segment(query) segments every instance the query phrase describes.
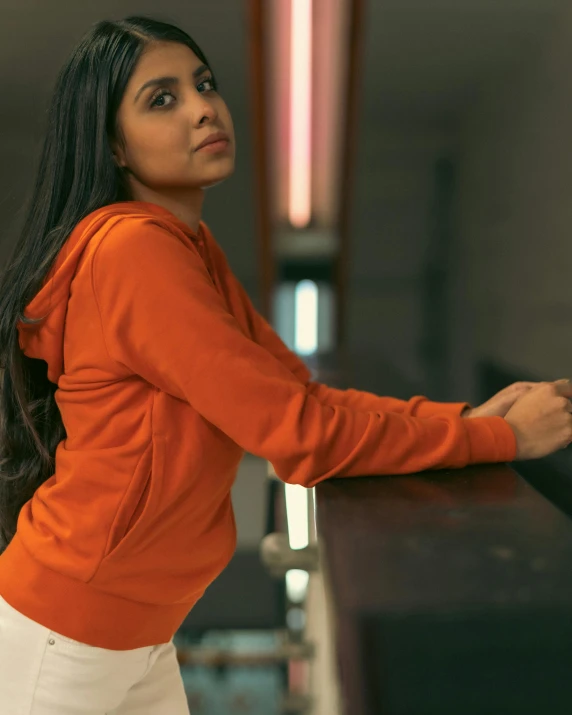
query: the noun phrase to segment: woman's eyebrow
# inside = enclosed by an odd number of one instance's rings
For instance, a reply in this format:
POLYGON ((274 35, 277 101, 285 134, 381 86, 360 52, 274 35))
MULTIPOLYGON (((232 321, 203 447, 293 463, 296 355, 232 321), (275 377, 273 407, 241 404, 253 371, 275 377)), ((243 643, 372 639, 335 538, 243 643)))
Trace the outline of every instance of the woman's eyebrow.
MULTIPOLYGON (((155 78, 144 83, 138 91, 133 102, 137 102, 138 99, 143 91, 148 88, 154 86, 159 86, 162 84, 177 84, 179 81, 178 77, 167 76, 163 77, 155 78)), ((203 64, 193 71, 193 78, 197 78, 205 72, 209 70, 209 67, 205 64, 203 64)))
POLYGON ((179 82, 178 78, 165 76, 166 77, 161 77, 152 79, 144 83, 138 91, 135 97, 134 102, 136 102, 144 90, 150 87, 157 86, 164 84, 169 84, 171 85, 176 84, 179 82))
POLYGON ((193 71, 193 78, 197 78, 204 73, 204 72, 209 71, 209 67, 205 64, 201 64, 197 69, 193 71))

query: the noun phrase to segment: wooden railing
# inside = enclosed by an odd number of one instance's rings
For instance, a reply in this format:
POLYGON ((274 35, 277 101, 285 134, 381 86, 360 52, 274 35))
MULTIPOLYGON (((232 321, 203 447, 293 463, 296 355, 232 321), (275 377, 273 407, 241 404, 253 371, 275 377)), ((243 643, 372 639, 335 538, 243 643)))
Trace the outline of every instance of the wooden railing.
MULTIPOLYGON (((436 471, 410 476, 391 476, 327 480, 316 488, 317 537, 304 557, 312 558, 306 639, 316 646, 310 681, 314 715, 571 715, 572 707, 572 450, 544 460, 510 465, 476 466, 460 470, 436 471)), ((376 383, 356 385, 383 394, 405 397, 419 392, 390 367, 380 364, 369 374, 376 383)), ((319 371, 318 379, 340 387, 354 384, 363 372, 334 361, 319 371)), ((531 377, 494 371, 488 367, 483 380, 483 400, 512 381, 531 377)), ((284 569, 294 555, 277 538, 269 564, 284 569)))
POLYGON ((572 521, 508 466, 498 465, 411 476, 329 480, 317 488, 318 531, 333 601, 337 655, 344 715, 464 715, 545 713, 555 715, 572 713, 572 521))

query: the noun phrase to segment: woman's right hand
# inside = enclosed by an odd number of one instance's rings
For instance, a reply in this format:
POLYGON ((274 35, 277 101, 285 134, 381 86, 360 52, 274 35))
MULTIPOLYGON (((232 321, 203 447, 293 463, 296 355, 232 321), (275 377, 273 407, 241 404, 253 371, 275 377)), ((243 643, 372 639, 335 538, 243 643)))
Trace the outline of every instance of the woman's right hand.
POLYGON ((537 459, 564 448, 572 442, 572 402, 572 383, 568 380, 561 380, 551 383, 539 383, 520 398, 507 413, 505 418, 515 433, 517 444, 517 460, 537 459))

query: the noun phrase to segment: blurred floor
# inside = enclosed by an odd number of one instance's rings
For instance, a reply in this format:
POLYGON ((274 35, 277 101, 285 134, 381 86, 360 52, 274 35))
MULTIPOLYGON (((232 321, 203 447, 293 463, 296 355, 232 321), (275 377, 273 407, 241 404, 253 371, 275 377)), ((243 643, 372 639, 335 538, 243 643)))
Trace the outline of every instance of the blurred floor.
MULTIPOLYGON (((215 668, 195 666, 191 667, 183 666, 181 669, 192 715, 229 715, 234 713, 244 715, 281 715, 280 706, 283 688, 281 670, 275 666, 215 668)), ((271 650, 276 646, 276 637, 271 633, 252 633, 215 632, 206 634, 201 643, 205 648, 216 647, 241 653, 271 650)))

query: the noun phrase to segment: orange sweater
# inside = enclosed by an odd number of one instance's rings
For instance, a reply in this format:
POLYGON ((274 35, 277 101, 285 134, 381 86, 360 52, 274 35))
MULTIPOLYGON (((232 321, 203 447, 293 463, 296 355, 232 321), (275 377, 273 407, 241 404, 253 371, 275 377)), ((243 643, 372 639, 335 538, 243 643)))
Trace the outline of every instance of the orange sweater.
POLYGON ((15 538, 0 558, 0 593, 16 609, 53 630, 91 645, 120 650, 167 642, 205 590, 227 564, 236 545, 230 491, 244 450, 269 460, 282 480, 309 487, 334 476, 401 474, 439 467, 461 467, 469 463, 512 460, 516 447, 512 430, 502 418, 461 419, 462 404, 437 404, 418 396, 407 402, 351 390, 341 391, 311 382, 309 372, 254 309, 204 223, 196 234, 164 208, 144 202, 124 202, 102 208, 82 220, 66 243, 42 288, 26 310, 27 317, 47 316, 39 326, 19 325, 20 344, 27 356, 46 360, 68 436, 57 447, 55 473, 22 509, 15 538))

